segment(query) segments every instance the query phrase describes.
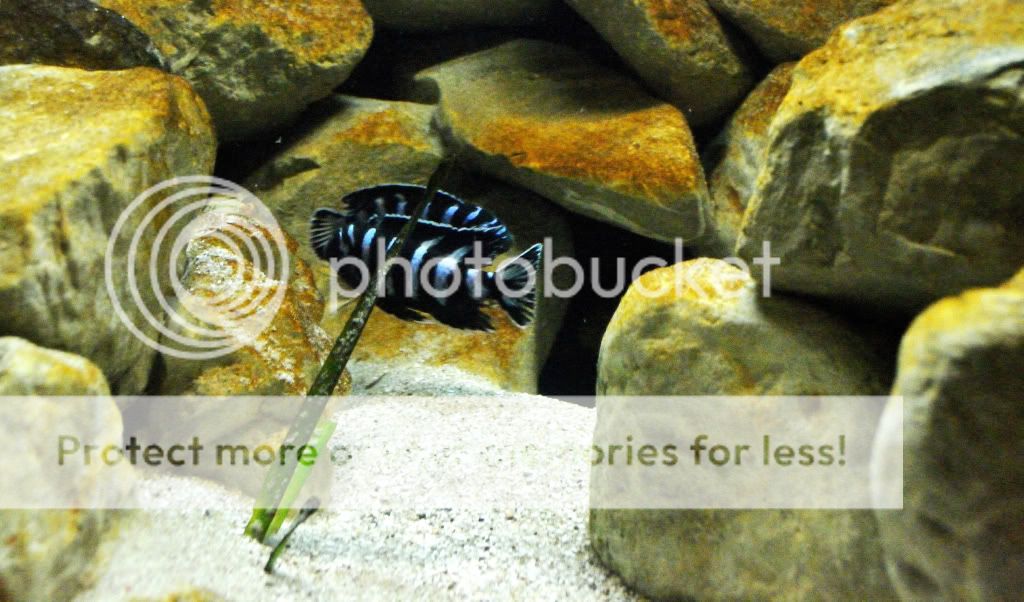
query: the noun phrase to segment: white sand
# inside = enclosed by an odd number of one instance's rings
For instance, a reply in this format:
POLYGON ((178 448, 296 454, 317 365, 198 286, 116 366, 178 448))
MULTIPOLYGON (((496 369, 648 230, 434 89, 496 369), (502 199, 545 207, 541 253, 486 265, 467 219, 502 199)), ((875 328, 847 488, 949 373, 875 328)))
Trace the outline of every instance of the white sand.
MULTIPOLYGON (((595 562, 586 537, 587 455, 595 411, 542 397, 520 395, 486 399, 370 400, 338 413, 339 429, 331 443, 335 457, 332 509, 322 510, 297 531, 271 577, 261 571, 270 550, 240 535, 248 515, 246 502, 234 494, 208 482, 176 477, 155 478, 144 481, 141 497, 189 510, 131 511, 118 532, 104 545, 94 587, 77 598, 80 602, 156 598, 201 588, 229 600, 469 599, 474 600, 636 600, 595 562)), ((420 394, 443 389, 467 395, 475 386, 457 387, 435 376, 417 376, 420 394)), ((381 389, 388 392, 416 390, 408 382, 380 382, 381 389)))

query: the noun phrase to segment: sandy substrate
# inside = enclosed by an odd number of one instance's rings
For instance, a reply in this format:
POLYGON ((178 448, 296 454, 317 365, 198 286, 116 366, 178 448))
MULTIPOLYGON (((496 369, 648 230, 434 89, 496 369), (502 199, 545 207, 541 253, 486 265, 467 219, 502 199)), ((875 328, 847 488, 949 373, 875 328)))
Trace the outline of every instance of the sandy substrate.
MULTIPOLYGON (((174 510, 129 510, 117 533, 104 545, 93 588, 78 597, 79 602, 155 598, 199 589, 229 600, 447 599, 494 600, 636 600, 595 562, 586 538, 587 449, 593 430, 594 410, 540 397, 504 395, 497 397, 413 399, 384 397, 364 400, 337 413, 339 428, 332 441, 332 502, 298 530, 272 576, 261 572, 269 550, 241 535, 250 503, 232 492, 204 481, 179 477, 146 478, 139 497, 174 510)), ((474 387, 457 387, 426 377, 418 393, 445 387, 455 394, 485 394, 474 387)), ((408 391, 410 383, 380 381, 383 392, 408 391)))

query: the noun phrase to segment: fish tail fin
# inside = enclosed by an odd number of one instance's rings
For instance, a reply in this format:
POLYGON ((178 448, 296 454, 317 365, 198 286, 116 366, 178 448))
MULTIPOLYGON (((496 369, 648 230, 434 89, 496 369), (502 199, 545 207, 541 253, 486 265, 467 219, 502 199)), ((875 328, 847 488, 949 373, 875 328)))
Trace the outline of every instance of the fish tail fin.
POLYGON ((542 248, 542 244, 538 243, 530 247, 520 255, 506 263, 495 275, 497 298, 500 306, 506 311, 513 322, 520 327, 526 327, 533 319, 536 303, 536 284, 539 272, 542 248))
POLYGON ((310 231, 310 243, 319 258, 326 260, 341 255, 341 243, 338 230, 346 224, 346 214, 330 209, 322 208, 316 210, 311 220, 310 231))

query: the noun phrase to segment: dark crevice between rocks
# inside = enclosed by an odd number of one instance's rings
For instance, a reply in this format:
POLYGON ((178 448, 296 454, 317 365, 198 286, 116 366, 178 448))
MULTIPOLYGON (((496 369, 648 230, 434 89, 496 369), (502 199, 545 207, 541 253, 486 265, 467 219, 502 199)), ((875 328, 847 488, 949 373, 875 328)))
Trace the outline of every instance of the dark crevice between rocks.
MULTIPOLYGON (((598 355, 603 334, 622 297, 605 298, 595 292, 595 278, 592 261, 597 260, 600 288, 607 289, 615 286, 618 257, 625 260, 625 286, 630 283, 633 269, 639 260, 649 257, 658 257, 670 264, 676 261, 674 247, 580 215, 566 213, 574 239, 575 257, 584 267, 585 274, 581 291, 570 299, 563 323, 539 378, 538 393, 555 398, 574 396, 593 396, 596 392, 598 355)), ((695 255, 693 251, 684 247, 684 256, 687 260, 695 255)), ((570 268, 558 268, 571 272, 570 268)))

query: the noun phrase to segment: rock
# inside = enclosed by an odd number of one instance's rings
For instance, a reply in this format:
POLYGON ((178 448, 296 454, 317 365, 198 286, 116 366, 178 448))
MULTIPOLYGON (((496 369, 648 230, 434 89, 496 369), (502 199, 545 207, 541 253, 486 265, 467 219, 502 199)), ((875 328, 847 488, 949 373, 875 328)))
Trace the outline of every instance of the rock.
MULTIPOLYGON (((223 226, 215 227, 189 242, 186 249, 187 267, 183 285, 190 295, 209 297, 220 294, 232 298, 253 300, 252 307, 245 310, 257 314, 268 311, 267 321, 254 322, 252 331, 245 322, 239 322, 238 328, 224 327, 224 333, 238 349, 216 358, 196 359, 163 356, 163 373, 156 386, 158 393, 166 395, 229 396, 250 395, 305 395, 333 342, 318 325, 325 308, 308 266, 297 255, 297 244, 289 238, 284 239, 290 259, 288 282, 275 279, 281 273, 268 274, 249 258, 233 251, 217 234, 229 231, 229 222, 225 221, 223 226), (260 299, 255 298, 264 291, 272 291, 260 299)), ((179 303, 175 313, 185 318, 189 326, 174 329, 181 335, 201 339, 198 328, 204 325, 190 308, 179 303)), ((274 245, 273 236, 256 233, 251 239, 258 244, 263 240, 274 245)), ((347 393, 349 383, 344 379, 337 394, 347 393)))
MULTIPOLYGON (((401 182, 425 184, 443 157, 443 147, 431 127, 432 106, 338 96, 317 107, 323 113, 318 124, 259 169, 246 183, 270 206, 286 231, 302 242, 298 254, 312 265, 320 292, 332 299, 330 264, 318 259, 307 244, 310 215, 320 206, 340 206, 342 196, 361 188, 384 183, 401 182)), ((412 324, 378 310, 372 314, 352 360, 376 365, 371 381, 388 371, 417 369, 423 365, 453 365, 511 390, 536 392, 538 375, 559 328, 566 301, 555 298, 539 299, 534 325, 521 331, 499 312, 491 314, 496 333, 460 331, 436 324, 412 324)), ((571 236, 558 211, 530 193, 487 180, 455 174, 445 186, 447 190, 496 212, 509 226, 517 242, 512 253, 517 253, 548 236, 554 241, 554 257, 571 253, 571 236)), ((322 324, 332 338, 339 333, 355 304, 329 308, 322 324)))
POLYGON ((1019 109, 1024 86, 1024 5, 1015 1, 912 0, 845 25, 824 47, 803 59, 793 71, 793 84, 773 121, 767 158, 745 216, 738 248, 744 257, 760 253, 765 240, 782 262, 771 275, 779 288, 887 307, 915 308, 968 287, 1005 281, 1024 261, 1024 206, 1019 197, 1024 171, 1024 112, 1019 109))
MULTIPOLYGON (((751 276, 719 259, 697 259, 646 273, 626 293, 606 332, 599 359, 598 425, 635 424, 638 418, 609 396, 652 395, 872 395, 883 391, 878 371, 866 345, 840 321, 802 302, 775 297, 764 299, 751 276)), ((589 527, 592 544, 599 558, 638 591, 656 599, 797 599, 817 597, 844 599, 893 599, 885 572, 875 521, 870 510, 660 510, 592 508, 589 527)), ((591 485, 592 492, 606 486, 594 472, 591 485)))
POLYGON ((841 321, 807 303, 776 296, 762 298, 762 290, 749 275, 721 260, 702 258, 648 272, 630 287, 608 326, 602 343, 599 364, 598 394, 608 396, 650 394, 677 395, 871 395, 883 393, 882 379, 869 347, 841 321), (659 286, 668 289, 664 294, 652 296, 659 286), (674 291, 677 281, 681 284, 679 294, 674 291))
POLYGON ((710 172, 709 184, 710 194, 709 217, 705 236, 698 244, 719 256, 731 255, 735 246, 744 213, 755 187, 758 174, 764 162, 764 156, 767 149, 769 128, 774 116, 791 85, 794 62, 777 66, 747 98, 731 119, 730 123, 714 143, 722 157, 710 172))
POLYGON ((439 31, 494 26, 504 27, 534 25, 543 23, 556 7, 554 0, 493 0, 486 2, 478 2, 462 0, 365 0, 364 4, 376 23, 384 27, 404 31, 439 31))
POLYGON ((727 114, 753 85, 753 76, 719 22, 704 0, 677 2, 662 0, 569 0, 569 4, 589 22, 615 49, 640 77, 662 97, 682 109, 690 126, 702 126, 727 114))
MULTIPOLYGON (((104 510, 42 510, 4 509, 0 512, 0 600, 66 600, 87 585, 95 568, 97 549, 101 540, 113 524, 116 515, 104 510)), ((112 483, 130 484, 132 476, 126 467, 118 482, 103 474, 103 491, 99 490, 100 471, 116 470, 95 465, 61 473, 61 480, 53 478, 53 468, 48 466, 50 454, 42 449, 26 451, 18 442, 30 444, 53 438, 55 433, 74 432, 86 434, 98 442, 121 442, 121 416, 113 400, 106 398, 89 405, 89 415, 78 412, 86 404, 69 406, 60 400, 37 397, 30 400, 7 400, 0 402, 0 430, 6 442, 13 443, 11 460, 0 465, 0 477, 7 486, 33 492, 33 497, 60 505, 70 498, 97 499, 93 496, 114 494, 112 483), (93 431, 83 430, 83 425, 93 425, 93 431)), ((39 347, 16 337, 1 337, 0 342, 0 396, 109 395, 109 389, 100 369, 83 357, 39 347)))
MULTIPOLYGON (((87 357, 101 368, 116 392, 135 393, 144 387, 155 352, 130 333, 112 307, 105 285, 104 260, 109 235, 119 215, 140 193, 170 177, 211 173, 215 144, 206 109, 184 80, 150 69, 98 72, 43 66, 0 66, 0 153, 5 159, 5 168, 0 175, 0 304, 6 312, 0 334, 16 335, 45 346, 70 351, 87 357)), ((112 271, 116 291, 127 297, 126 276, 130 268, 123 255, 113 255, 112 271)), ((154 233, 144 233, 139 242, 140 261, 147 261, 154 233)), ((141 211, 132 214, 124 229, 132 233, 142 221, 141 211)), ((142 323, 138 309, 129 303, 124 310, 138 323, 142 323)), ((149 289, 140 291, 145 301, 153 301, 149 289)))
POLYGON ((835 28, 846 21, 872 13, 897 0, 761 0, 753 2, 746 0, 708 0, 712 7, 733 22, 751 37, 765 55, 777 63, 798 58, 823 44, 835 28))
POLYGON ((160 67, 162 60, 149 38, 118 14, 97 6, 88 0, 9 0, 0 5, 0 65, 36 63, 90 69, 120 69, 145 66, 160 67))
MULTIPOLYGON (((499 307, 488 307, 484 309, 494 328, 494 332, 461 330, 435 323, 414 323, 401 320, 380 310, 374 311, 353 355, 353 361, 374 366, 363 370, 373 384, 394 372, 417 372, 428 366, 449 366, 481 378, 500 389, 531 393, 536 392, 541 371, 554 343, 567 307, 567 299, 539 294, 533 322, 525 328, 517 327, 499 307)), ((488 208, 507 225, 515 240, 511 251, 496 258, 495 267, 506 259, 515 257, 539 241, 550 245, 552 257, 572 256, 571 232, 560 213, 543 200, 527 192, 486 179, 463 177, 454 180, 445 188, 468 202, 488 208)), ((325 315, 324 327, 333 336, 340 332, 355 304, 350 304, 325 315)), ((561 278, 569 274, 555 271, 556 283, 564 290, 570 285, 561 278)), ((537 287, 542 290, 542 277, 539 273, 537 287)))
POLYGON ((311 120, 314 124, 296 137, 283 143, 283 149, 245 181, 245 186, 254 192, 272 211, 284 230, 301 243, 298 247, 298 255, 315 269, 321 292, 327 293, 328 264, 319 260, 308 244, 310 217, 318 207, 337 207, 346 194, 368 186, 394 182, 425 184, 442 159, 444 151, 430 124, 433 108, 427 105, 366 99, 347 96, 334 96, 316 105, 311 120))
POLYGON ((300 114, 309 104, 326 96, 345 80, 369 47, 372 35, 372 22, 359 0, 311 0, 305 3, 282 0, 255 2, 234 0, 96 0, 99 4, 122 15, 152 38, 167 60, 173 72, 186 78, 206 102, 222 140, 238 140, 285 125, 300 114))
POLYGON ((440 92, 439 118, 445 134, 476 170, 518 184, 575 211, 659 240, 692 239, 701 233, 707 188, 688 125, 679 111, 646 95, 637 85, 571 49, 540 41, 518 40, 436 66, 421 73, 420 78, 435 84, 440 92))
MULTIPOLYGON (((902 599, 1014 599, 1024 590, 1024 415, 1020 394, 1024 387, 1024 270, 1015 281, 998 288, 976 289, 937 302, 916 318, 902 340, 894 394, 903 396, 903 510, 878 512, 889 571, 902 599)), ((898 443, 898 439, 882 438, 881 450, 898 443)))

